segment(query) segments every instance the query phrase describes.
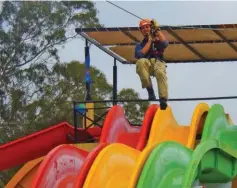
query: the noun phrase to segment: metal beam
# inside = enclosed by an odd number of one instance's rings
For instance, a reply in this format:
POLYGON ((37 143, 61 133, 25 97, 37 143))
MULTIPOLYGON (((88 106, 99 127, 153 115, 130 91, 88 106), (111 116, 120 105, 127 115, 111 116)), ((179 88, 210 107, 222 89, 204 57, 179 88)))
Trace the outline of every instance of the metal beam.
POLYGON ((203 60, 205 60, 207 59, 198 52, 198 51, 193 48, 188 44, 179 36, 171 29, 169 28, 168 27, 166 31, 168 32, 179 41, 191 51, 196 55, 203 60))
MULTIPOLYGON (((165 62, 170 64, 185 63, 189 63, 187 64, 194 63, 207 63, 222 62, 228 62, 237 63, 237 58, 232 58, 234 59, 214 59, 198 60, 170 60, 164 59, 165 62)), ((131 64, 135 64, 135 62, 128 62, 131 64)))
POLYGON ((127 31, 122 31, 123 33, 135 42, 140 42, 140 40, 138 39, 130 33, 127 31))
MULTIPOLYGON (((199 97, 189 98, 173 98, 167 100, 169 101, 202 101, 206 100, 204 101, 211 100, 224 100, 237 99, 237 96, 224 96, 222 97, 203 97, 197 98, 199 97)), ((94 100, 90 102, 98 103, 102 103, 115 102, 119 103, 120 102, 140 102, 155 101, 159 101, 159 99, 153 100, 141 99, 137 100, 135 99, 121 100, 119 99, 115 101, 113 100, 94 100)), ((88 103, 88 101, 74 101, 74 103, 88 103)))
POLYGON ((213 32, 214 32, 228 44, 236 53, 237 51, 237 47, 230 42, 225 36, 218 31, 217 30, 213 30, 213 32))
MULTIPOLYGON (((190 45, 191 44, 210 44, 208 43, 215 44, 221 44, 226 42, 227 41, 219 40, 208 40, 204 41, 193 41, 185 42, 190 45)), ((132 46, 136 45, 135 41, 134 43, 116 43, 112 45, 110 44, 103 44, 103 46, 132 46)), ((181 42, 175 41, 172 42, 171 40, 169 43, 169 45, 182 44, 181 42)), ((233 42, 237 42, 237 40, 228 40, 228 42, 233 43, 233 42)))
POLYGON ((77 33, 86 39, 99 48, 103 51, 105 52, 117 60, 122 63, 126 63, 128 61, 124 60, 116 54, 110 50, 104 47, 98 42, 92 38, 87 35, 87 34, 83 32, 81 32, 77 33))
MULTIPOLYGON (((166 30, 170 28, 170 29, 175 30, 181 30, 179 29, 186 30, 194 29, 207 30, 213 30, 211 29, 218 30, 230 30, 237 29, 237 24, 217 24, 215 25, 188 25, 174 26, 162 25, 160 26, 161 30, 166 30)), ((139 31, 139 27, 94 27, 92 28, 76 28, 76 31, 77 33, 82 32, 89 32, 106 31, 139 31)))

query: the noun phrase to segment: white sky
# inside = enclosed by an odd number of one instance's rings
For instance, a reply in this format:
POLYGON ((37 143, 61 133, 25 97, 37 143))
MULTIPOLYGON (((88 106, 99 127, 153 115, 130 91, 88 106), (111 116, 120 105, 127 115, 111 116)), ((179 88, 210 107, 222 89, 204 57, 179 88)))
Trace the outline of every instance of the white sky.
MULTIPOLYGON (((114 1, 112 2, 141 17, 157 19, 161 25, 181 25, 222 24, 237 23, 237 16, 236 12, 237 2, 231 1, 226 2, 216 1, 195 1, 197 2, 189 1, 145 1, 114 1)), ((169 88, 169 98, 204 97, 227 96, 237 95, 237 83, 236 85, 237 76, 236 72, 237 68, 237 62, 223 62, 221 63, 213 63, 203 64, 199 63, 183 64, 168 64, 167 72, 169 88)), ((100 1, 96 1, 96 7, 99 11, 99 16, 100 23, 105 25, 105 27, 113 27, 138 26, 139 19, 121 10, 106 2, 100 1)), ((147 99, 147 91, 141 88, 140 80, 135 70, 135 65, 123 65, 118 62, 118 89, 127 88, 132 88, 139 92, 140 97, 147 99)), ((113 58, 93 45, 90 50, 91 58, 91 64, 101 70, 106 76, 108 80, 112 83, 113 58)), ((169 103, 179 124, 189 124, 195 107, 201 101, 169 102, 169 103)), ((66 44, 64 49, 60 50, 60 56, 62 61, 78 60, 84 63, 84 40, 77 39, 66 44)), ((232 100, 206 101, 209 105, 217 103, 223 104, 226 112, 230 114, 234 122, 237 122, 237 99, 232 100)), ((155 79, 152 79, 157 98, 158 96, 157 86, 155 79)))

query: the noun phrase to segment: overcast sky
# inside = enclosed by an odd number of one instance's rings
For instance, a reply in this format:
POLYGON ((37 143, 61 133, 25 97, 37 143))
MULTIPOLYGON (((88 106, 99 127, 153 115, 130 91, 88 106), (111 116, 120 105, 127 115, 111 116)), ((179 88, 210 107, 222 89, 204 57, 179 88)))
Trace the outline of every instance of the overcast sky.
MULTIPOLYGON (((113 1, 114 3, 139 16, 145 18, 156 18, 161 25, 178 25, 219 24, 226 24, 237 23, 237 16, 236 12, 237 2, 231 1, 227 2, 211 1, 208 2, 204 1, 193 2, 193 1, 186 2, 180 1, 165 2, 155 1, 146 2, 142 1, 113 1)), ((228 96, 237 95, 237 73, 236 75, 237 66, 237 62, 222 62, 218 63, 212 63, 202 64, 198 63, 182 64, 169 64, 167 70, 169 89, 169 98, 198 97, 207 97, 228 96)), ((105 25, 105 27, 128 27, 138 26, 139 19, 115 7, 107 2, 101 1, 96 1, 96 7, 99 11, 99 16, 100 23, 105 25)), ((118 62, 118 89, 127 88, 133 88, 139 93, 142 98, 147 99, 147 91, 141 88, 140 80, 135 69, 135 65, 124 65, 118 62)), ((91 54, 91 64, 101 70, 112 83, 113 58, 108 55, 93 45, 90 50, 91 54)), ((200 101, 191 102, 169 102, 169 103, 179 124, 189 125, 194 110, 196 106, 200 101)), ((78 60, 84 62, 84 39, 77 39, 67 44, 64 49, 60 51, 60 56, 62 61, 78 60)), ((209 105, 219 103, 223 105, 226 112, 230 114, 234 122, 237 122, 237 99, 232 100, 206 101, 209 105)), ((153 84, 156 92, 156 96, 158 96, 156 81, 153 77, 153 84)))

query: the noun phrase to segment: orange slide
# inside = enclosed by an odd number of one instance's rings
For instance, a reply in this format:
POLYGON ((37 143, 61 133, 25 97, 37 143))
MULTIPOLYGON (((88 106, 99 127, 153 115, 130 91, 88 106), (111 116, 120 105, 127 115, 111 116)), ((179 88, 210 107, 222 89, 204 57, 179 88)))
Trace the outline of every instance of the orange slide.
POLYGON ((106 147, 99 153, 89 171, 84 184, 82 188, 91 188, 95 187, 100 188, 135 188, 138 179, 141 171, 147 158, 154 147, 158 144, 165 141, 171 140, 176 141, 184 145, 189 148, 194 148, 197 134, 201 132, 209 107, 206 103, 200 103, 196 108, 193 115, 190 125, 186 126, 178 125, 173 115, 170 106, 165 110, 158 110, 154 118, 150 132, 150 135, 146 146, 144 150, 140 151, 120 143, 112 144, 106 147))
MULTIPOLYGON (((105 119, 101 135, 99 142, 96 147, 89 152, 77 147, 70 145, 61 145, 56 147, 52 150, 46 155, 38 168, 36 174, 34 171, 34 179, 29 178, 30 183, 34 188, 41 187, 52 187, 52 185, 58 187, 77 186, 81 187, 83 184, 88 172, 90 168, 100 151, 108 145, 112 143, 121 143, 129 146, 138 150, 142 150, 145 146, 149 135, 151 124, 153 120, 155 114, 159 106, 155 104, 150 105, 145 114, 142 126, 131 126, 125 116, 124 111, 120 106, 115 106, 110 109, 105 119)), ((33 171, 32 173, 28 173, 32 178, 33 171)))
POLYGON ((39 166, 43 160, 44 157, 40 157, 25 164, 15 175, 8 183, 5 187, 6 188, 15 188, 20 187, 27 188, 31 187, 31 183, 35 175, 37 170, 38 170, 39 166))

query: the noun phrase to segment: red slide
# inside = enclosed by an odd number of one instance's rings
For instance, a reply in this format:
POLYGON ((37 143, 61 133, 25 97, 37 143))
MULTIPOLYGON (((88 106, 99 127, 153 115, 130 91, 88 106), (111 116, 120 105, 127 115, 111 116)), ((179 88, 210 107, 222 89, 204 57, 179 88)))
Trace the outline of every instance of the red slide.
MULTIPOLYGON (((45 155, 54 148, 59 145, 64 144, 69 144, 73 142, 67 138, 69 134, 74 136, 74 127, 65 122, 59 124, 46 129, 27 136, 0 146, 0 171, 8 169, 45 155)), ((81 141, 86 140, 92 138, 99 139, 101 132, 101 127, 94 127, 85 131, 84 129, 78 129, 79 139, 81 141)))
POLYGON ((115 142, 119 143, 123 143, 130 146, 141 150, 145 147, 147 139, 149 135, 150 127, 152 123, 153 118, 159 106, 154 104, 150 105, 145 114, 143 122, 141 126, 131 126, 125 116, 123 108, 117 105, 112 107, 109 111, 104 122, 103 128, 99 142, 99 145, 95 148, 89 153, 88 152, 70 145, 65 145, 59 146, 55 148, 46 156, 44 160, 41 164, 33 181, 32 187, 36 188, 41 187, 58 187, 56 188, 65 187, 82 187, 87 174, 94 160, 100 151, 109 144, 115 142))

